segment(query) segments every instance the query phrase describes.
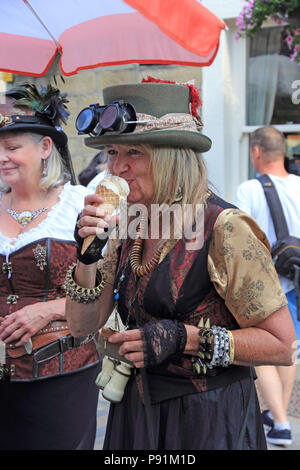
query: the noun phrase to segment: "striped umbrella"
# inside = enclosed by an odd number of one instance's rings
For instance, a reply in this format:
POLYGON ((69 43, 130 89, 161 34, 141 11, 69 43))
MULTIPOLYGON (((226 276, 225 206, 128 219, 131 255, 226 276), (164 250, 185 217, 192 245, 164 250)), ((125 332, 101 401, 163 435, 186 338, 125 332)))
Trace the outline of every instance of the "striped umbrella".
POLYGON ((197 0, 1 0, 0 5, 0 71, 36 76, 42 76, 46 74, 54 58, 59 54, 61 71, 65 76, 76 74, 79 70, 108 65, 132 63, 163 64, 175 64, 199 66, 207 66, 212 63, 218 50, 220 33, 225 24, 197 0))

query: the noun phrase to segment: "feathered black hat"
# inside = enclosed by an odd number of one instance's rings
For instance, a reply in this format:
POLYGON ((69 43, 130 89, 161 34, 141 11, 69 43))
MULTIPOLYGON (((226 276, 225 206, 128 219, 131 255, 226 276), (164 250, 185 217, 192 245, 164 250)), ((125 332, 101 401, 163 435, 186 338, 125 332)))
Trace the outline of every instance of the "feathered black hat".
POLYGON ((61 126, 62 121, 65 125, 69 114, 66 105, 66 94, 60 94, 60 91, 49 84, 45 87, 41 87, 40 93, 34 84, 24 83, 18 87, 10 89, 5 93, 6 97, 5 103, 0 104, 0 132, 7 131, 29 131, 43 135, 49 135, 58 147, 66 145, 68 139, 61 126))
POLYGON ((65 162, 66 165, 71 174, 72 180, 75 183, 75 178, 69 152, 67 145, 68 139, 61 126, 62 123, 66 124, 69 113, 66 104, 68 102, 66 93, 60 93, 59 89, 48 83, 47 87, 41 86, 40 92, 35 85, 30 83, 23 83, 22 85, 8 90, 5 94, 5 102, 0 104, 0 132, 14 131, 31 132, 51 137, 65 162))

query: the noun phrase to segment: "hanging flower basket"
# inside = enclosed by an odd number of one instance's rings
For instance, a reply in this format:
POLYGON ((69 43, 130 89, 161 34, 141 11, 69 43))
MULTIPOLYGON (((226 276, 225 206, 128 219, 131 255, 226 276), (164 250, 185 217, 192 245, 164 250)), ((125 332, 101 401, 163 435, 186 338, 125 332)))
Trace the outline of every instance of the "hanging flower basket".
POLYGON ((284 31, 284 39, 286 40, 290 53, 290 59, 300 65, 300 0, 245 0, 246 3, 239 16, 237 19, 236 24, 238 28, 236 35, 236 39, 243 37, 251 37, 260 30, 263 24, 267 19, 271 19, 275 23, 283 27, 284 31))

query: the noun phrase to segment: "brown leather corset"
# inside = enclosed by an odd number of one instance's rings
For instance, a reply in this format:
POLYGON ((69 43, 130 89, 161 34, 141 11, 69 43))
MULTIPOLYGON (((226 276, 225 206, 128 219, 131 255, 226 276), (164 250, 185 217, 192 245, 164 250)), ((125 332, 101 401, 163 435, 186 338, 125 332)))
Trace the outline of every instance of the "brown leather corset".
MULTIPOLYGON (((0 254, 0 319, 30 304, 57 299, 65 296, 63 288, 66 272, 70 264, 76 260, 76 249, 73 242, 46 238, 34 242, 14 252, 7 258, 0 254)), ((74 371, 98 362, 98 355, 93 339, 82 345, 70 336, 66 320, 54 320, 32 337, 32 354, 27 354, 23 346, 16 348, 14 344, 6 344, 7 360, 7 366, 15 373, 10 379, 14 381, 25 380, 33 380, 74 371), (37 361, 36 357, 43 357, 42 361, 37 361), (49 358, 46 357, 49 349, 49 358), (48 345, 52 346, 51 350, 48 345)))

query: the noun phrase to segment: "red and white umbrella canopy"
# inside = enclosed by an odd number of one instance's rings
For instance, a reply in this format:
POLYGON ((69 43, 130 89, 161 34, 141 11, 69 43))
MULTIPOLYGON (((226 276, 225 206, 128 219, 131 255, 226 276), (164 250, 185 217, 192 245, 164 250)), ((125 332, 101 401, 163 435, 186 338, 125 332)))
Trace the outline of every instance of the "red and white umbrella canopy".
POLYGON ((60 64, 63 75, 74 75, 80 70, 107 65, 134 63, 179 64, 183 65, 206 66, 212 63, 218 50, 220 33, 225 24, 197 0, 5 0, 0 3, 0 70, 10 72, 41 77, 46 73, 56 55, 61 53, 60 64))

